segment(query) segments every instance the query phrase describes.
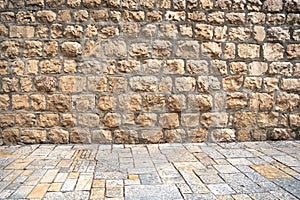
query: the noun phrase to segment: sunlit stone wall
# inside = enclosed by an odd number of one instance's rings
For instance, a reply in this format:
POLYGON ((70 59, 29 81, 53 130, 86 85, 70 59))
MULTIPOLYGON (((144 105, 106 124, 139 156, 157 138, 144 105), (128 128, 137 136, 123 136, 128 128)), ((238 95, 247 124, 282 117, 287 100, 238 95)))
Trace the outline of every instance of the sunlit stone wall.
POLYGON ((43 143, 133 143, 253 141, 266 140, 299 139, 300 118, 299 105, 300 83, 300 0, 109 0, 0 0, 0 135, 4 144, 43 143))

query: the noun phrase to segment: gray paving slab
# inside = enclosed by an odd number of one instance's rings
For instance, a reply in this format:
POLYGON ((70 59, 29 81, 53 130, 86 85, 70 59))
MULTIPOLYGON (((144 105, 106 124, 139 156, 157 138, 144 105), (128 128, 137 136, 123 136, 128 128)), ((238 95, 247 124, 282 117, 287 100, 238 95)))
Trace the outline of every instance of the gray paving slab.
POLYGON ((170 199, 174 200, 178 200, 183 199, 178 189, 175 185, 136 185, 134 186, 125 186, 125 200, 138 200, 136 199, 145 200, 170 200, 170 199))
POLYGON ((232 199, 236 200, 257 199, 300 199, 300 141, 282 141, 284 142, 224 143, 218 144, 206 143, 131 145, 90 145, 86 144, 66 145, 54 145, 0 146, 0 199, 27 199, 31 196, 41 199, 114 199, 122 200, 127 199, 147 200, 158 199, 232 199))

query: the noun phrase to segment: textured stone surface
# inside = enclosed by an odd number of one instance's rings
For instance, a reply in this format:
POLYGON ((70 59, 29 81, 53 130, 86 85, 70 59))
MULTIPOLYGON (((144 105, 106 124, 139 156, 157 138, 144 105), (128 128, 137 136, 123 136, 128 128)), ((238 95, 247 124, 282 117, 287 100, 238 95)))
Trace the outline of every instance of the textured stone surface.
MULTIPOLYGON (((200 0, 44 0, 0 0, 0 143, 98 143, 140 143, 189 142, 211 141, 215 142, 292 139, 300 139, 299 130, 300 53, 299 4, 298 0, 200 0), (32 129, 34 134, 28 135, 32 129)), ((152 174, 143 175, 143 181, 152 183, 156 176, 152 174)), ((119 198, 112 194, 120 189, 107 191, 110 198, 119 198)), ((219 193, 212 184, 211 192, 219 193)), ((202 189, 192 188, 193 192, 202 189)), ((227 186, 219 185, 229 190, 227 186)), ((255 195, 249 198, 260 197, 255 195)))

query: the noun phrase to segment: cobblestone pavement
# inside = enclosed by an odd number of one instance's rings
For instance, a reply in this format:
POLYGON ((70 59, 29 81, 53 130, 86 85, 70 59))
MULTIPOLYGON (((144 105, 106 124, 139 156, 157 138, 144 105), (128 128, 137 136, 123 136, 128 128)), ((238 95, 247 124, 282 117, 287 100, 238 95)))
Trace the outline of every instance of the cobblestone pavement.
POLYGON ((300 141, 286 141, 283 142, 231 143, 209 144, 205 143, 189 144, 119 145, 39 145, 17 146, 0 146, 0 198, 5 199, 120 199, 130 200, 147 199, 151 200, 200 199, 239 199, 243 200, 252 199, 300 199, 300 141))

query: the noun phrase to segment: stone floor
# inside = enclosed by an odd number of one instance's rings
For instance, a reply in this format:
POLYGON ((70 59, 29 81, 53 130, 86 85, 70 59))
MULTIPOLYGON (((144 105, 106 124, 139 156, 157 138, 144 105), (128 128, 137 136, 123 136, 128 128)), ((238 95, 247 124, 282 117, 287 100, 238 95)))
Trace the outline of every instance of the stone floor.
POLYGON ((0 146, 0 199, 102 199, 148 200, 203 199, 239 199, 243 200, 252 199, 300 199, 300 141, 279 142, 232 143, 210 144, 205 143, 195 144, 123 145, 42 145, 18 146, 0 146))

